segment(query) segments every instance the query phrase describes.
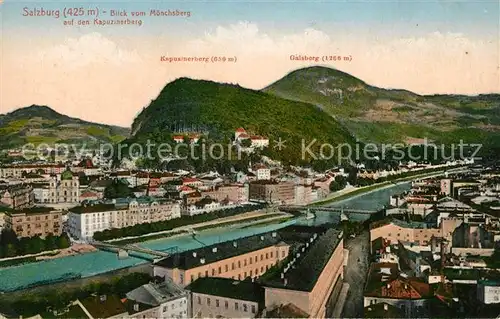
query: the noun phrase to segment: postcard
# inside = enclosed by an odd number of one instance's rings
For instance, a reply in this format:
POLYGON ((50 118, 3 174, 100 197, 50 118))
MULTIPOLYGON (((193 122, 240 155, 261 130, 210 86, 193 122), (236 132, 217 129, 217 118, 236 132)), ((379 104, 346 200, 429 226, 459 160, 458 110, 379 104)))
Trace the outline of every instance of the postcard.
POLYGON ((500 304, 500 7, 498 0, 464 1, 460 0, 268 1, 232 0, 0 0, 0 318, 373 318, 458 317, 499 318, 500 304))

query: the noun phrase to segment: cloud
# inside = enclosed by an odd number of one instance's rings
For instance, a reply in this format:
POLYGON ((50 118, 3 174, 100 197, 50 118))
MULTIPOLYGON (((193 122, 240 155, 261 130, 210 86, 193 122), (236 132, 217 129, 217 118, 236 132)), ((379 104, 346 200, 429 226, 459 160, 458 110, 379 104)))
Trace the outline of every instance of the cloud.
POLYGON ((149 43, 141 43, 142 39, 129 37, 119 38, 108 38, 98 33, 90 33, 77 38, 67 39, 56 45, 35 46, 34 55, 10 42, 7 55, 2 57, 2 112, 32 104, 47 104, 60 112, 90 120, 125 125, 129 126, 135 115, 155 97, 166 83, 181 76, 225 82, 236 83, 249 88, 260 89, 295 69, 307 66, 312 63, 291 61, 289 55, 298 54, 319 56, 326 55, 352 56, 352 62, 333 62, 327 65, 352 74, 370 84, 383 87, 408 89, 420 93, 453 93, 472 94, 499 91, 498 40, 488 41, 478 38, 469 38, 462 34, 437 32, 417 37, 393 38, 386 37, 370 38, 364 34, 346 33, 309 28, 295 33, 279 34, 274 30, 262 30, 254 23, 244 21, 233 24, 219 26, 202 34, 196 38, 148 38, 149 43), (198 63, 182 62, 172 63, 160 62, 161 55, 203 57, 222 56, 238 58, 236 63, 198 63), (136 51, 128 49, 117 43, 140 49, 136 51))
POLYGON ((122 65, 128 63, 137 63, 141 61, 140 55, 133 51, 127 51, 118 47, 115 42, 110 40, 99 33, 93 32, 82 36, 78 38, 69 38, 62 44, 37 52, 32 58, 41 62, 50 61, 60 61, 66 67, 72 69, 86 66, 95 63, 101 63, 117 65, 122 65))

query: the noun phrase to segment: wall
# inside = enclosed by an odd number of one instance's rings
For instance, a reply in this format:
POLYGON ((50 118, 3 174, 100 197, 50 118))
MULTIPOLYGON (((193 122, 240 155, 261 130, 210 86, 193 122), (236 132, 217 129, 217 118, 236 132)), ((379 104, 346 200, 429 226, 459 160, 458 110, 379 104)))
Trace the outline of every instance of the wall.
POLYGON ((258 303, 250 301, 215 296, 192 292, 192 318, 214 318, 218 316, 229 318, 254 318, 258 312, 258 303), (235 308, 237 303, 237 309, 235 308))

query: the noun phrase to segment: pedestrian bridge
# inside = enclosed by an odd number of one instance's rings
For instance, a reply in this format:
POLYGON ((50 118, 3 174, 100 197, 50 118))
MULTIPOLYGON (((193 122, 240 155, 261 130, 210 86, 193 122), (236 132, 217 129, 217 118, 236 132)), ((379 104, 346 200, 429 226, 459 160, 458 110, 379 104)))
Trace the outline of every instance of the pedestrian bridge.
POLYGON ((348 209, 333 207, 314 206, 310 205, 282 205, 277 207, 280 211, 291 212, 304 211, 304 212, 308 211, 319 212, 331 212, 349 214, 363 214, 370 215, 375 213, 378 211, 348 209))
POLYGON ((131 251, 142 253, 163 258, 171 256, 171 254, 166 252, 153 250, 147 248, 132 244, 121 245, 96 241, 91 241, 93 242, 89 243, 97 248, 113 251, 117 253, 119 257, 128 257, 128 252, 131 251))

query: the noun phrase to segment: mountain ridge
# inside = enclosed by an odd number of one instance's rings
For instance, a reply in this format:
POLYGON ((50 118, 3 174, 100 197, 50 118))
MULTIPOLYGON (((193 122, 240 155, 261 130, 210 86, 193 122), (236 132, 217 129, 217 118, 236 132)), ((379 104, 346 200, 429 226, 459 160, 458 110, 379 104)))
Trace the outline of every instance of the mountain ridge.
POLYGON ((4 114, 0 114, 0 134, 2 138, 0 141, 0 147, 5 148, 14 148, 27 143, 31 143, 35 144, 46 143, 50 145, 57 143, 96 145, 103 142, 112 143, 125 139, 129 134, 129 129, 117 126, 91 122, 59 113, 48 106, 33 104, 4 114))

